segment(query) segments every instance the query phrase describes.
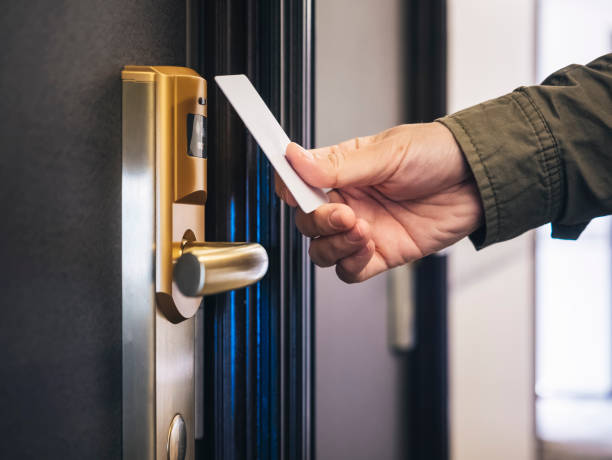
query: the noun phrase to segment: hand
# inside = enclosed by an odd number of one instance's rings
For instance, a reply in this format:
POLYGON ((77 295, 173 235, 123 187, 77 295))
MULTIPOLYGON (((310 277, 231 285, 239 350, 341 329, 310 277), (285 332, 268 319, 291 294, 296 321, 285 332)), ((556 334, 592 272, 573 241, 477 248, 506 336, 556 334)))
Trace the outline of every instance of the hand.
MULTIPOLYGON (((312 238, 309 253, 314 263, 323 267, 335 265, 338 276, 345 282, 360 282, 386 270, 415 260, 440 250, 467 236, 481 225, 483 212, 478 192, 466 161, 452 134, 444 125, 435 122, 425 124, 401 125, 372 136, 353 139, 337 145, 307 151, 292 142, 287 148, 286 157, 298 174, 308 183, 316 187, 331 187, 329 194, 330 202, 307 215, 297 208, 296 221, 298 229, 305 235, 312 238)), ((297 206, 296 201, 277 175, 276 180, 276 193, 290 205, 297 206)))

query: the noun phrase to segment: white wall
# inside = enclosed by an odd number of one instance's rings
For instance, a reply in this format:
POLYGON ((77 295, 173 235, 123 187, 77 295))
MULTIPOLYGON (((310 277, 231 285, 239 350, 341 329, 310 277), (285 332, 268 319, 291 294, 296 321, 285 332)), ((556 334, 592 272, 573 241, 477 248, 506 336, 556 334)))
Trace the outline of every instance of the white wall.
MULTIPOLYGON (((536 391, 539 396, 555 397, 576 395, 605 396, 612 387, 612 312, 610 308, 612 295, 610 283, 611 276, 610 257, 611 216, 592 221, 576 242, 550 239, 550 226, 542 227, 537 233, 536 270, 537 297, 536 364, 536 391)), ((612 51, 612 0, 540 0, 537 76, 540 80, 571 63, 586 64, 597 57, 612 51), (576 34, 568 34, 566 30, 576 30, 576 34)))
MULTIPOLYGON (((476 253, 468 241, 461 242, 451 249, 449 269, 449 316, 450 436, 452 460, 530 460, 535 458, 533 358, 534 348, 533 234, 529 233, 515 240, 488 248, 476 253)), ((449 113, 508 92, 521 85, 534 83, 535 17, 535 0, 448 0, 449 67, 448 81, 449 113)))
MULTIPOLYGON (((450 355, 450 418, 452 460, 532 460, 535 456, 533 392, 533 281, 532 234, 476 253, 467 240, 455 246, 450 253, 449 351, 450 355)), ((316 269, 316 453, 319 460, 349 458, 353 460, 377 458, 392 459, 400 455, 398 441, 403 436, 398 418, 398 396, 401 391, 399 365, 387 348, 386 311, 386 276, 380 276, 360 285, 348 286, 337 280, 333 269, 316 269)), ((320 146, 376 132, 401 122, 401 0, 327 0, 317 3, 315 23, 316 31, 316 145, 320 146)), ((454 111, 534 82, 534 0, 449 0, 449 111, 454 111)))
MULTIPOLYGON (((316 459, 321 460, 351 459, 360 460, 401 458, 399 442, 404 435, 400 427, 399 400, 401 389, 399 364, 388 349, 386 323, 387 313, 386 274, 360 284, 347 285, 337 279, 334 269, 317 269, 315 274, 316 334, 316 459)), ((316 146, 332 144, 352 137, 372 134, 401 122, 402 102, 400 95, 403 85, 401 74, 401 0, 326 0, 316 3, 315 32, 316 37, 315 114, 316 146)))

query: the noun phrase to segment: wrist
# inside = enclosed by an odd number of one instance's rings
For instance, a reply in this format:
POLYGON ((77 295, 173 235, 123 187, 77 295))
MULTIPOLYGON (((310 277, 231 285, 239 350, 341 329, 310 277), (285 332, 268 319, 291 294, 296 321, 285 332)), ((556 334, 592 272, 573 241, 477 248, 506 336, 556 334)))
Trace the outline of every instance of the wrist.
POLYGON ((450 168, 450 174, 457 183, 462 182, 473 177, 472 172, 466 157, 454 135, 444 124, 437 120, 431 123, 434 130, 434 135, 440 144, 439 148, 443 153, 444 158, 450 168))

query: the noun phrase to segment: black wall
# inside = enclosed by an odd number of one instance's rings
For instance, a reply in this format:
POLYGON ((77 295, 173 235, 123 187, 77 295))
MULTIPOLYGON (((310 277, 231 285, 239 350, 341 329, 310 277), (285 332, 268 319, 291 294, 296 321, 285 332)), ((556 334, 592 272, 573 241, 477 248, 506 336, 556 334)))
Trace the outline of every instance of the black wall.
POLYGON ((0 458, 117 459, 121 456, 121 95, 120 70, 124 64, 185 65, 185 2, 165 0, 38 1, 4 2, 0 18, 0 262, 0 405, 0 458))

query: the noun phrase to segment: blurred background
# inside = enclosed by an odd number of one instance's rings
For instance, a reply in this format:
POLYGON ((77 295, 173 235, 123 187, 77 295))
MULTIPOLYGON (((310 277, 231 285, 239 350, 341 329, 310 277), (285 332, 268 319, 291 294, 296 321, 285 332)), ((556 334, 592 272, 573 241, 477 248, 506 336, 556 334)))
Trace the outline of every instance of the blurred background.
MULTIPOLYGON (((293 212, 274 195, 271 166, 214 84, 216 74, 247 74, 293 141, 320 146, 375 133, 401 123, 426 122, 539 81, 570 63, 584 64, 612 50, 612 0, 138 0, 58 1, 7 2, 0 20, 1 62, 0 169, 0 257, 5 271, 0 271, 0 348, 4 358, 0 368, 1 458, 128 459, 125 445, 157 446, 158 458, 166 458, 168 427, 154 419, 156 399, 124 390, 123 383, 140 370, 121 357, 133 339, 123 329, 122 285, 129 286, 129 259, 122 259, 122 104, 120 71, 126 63, 189 66, 208 80, 206 141, 209 149, 206 239, 212 241, 259 241, 270 254, 269 274, 253 287, 206 298, 198 314, 193 347, 196 358, 185 367, 194 387, 194 447, 186 458, 206 459, 325 460, 612 460, 612 219, 595 219, 576 242, 551 240, 549 225, 477 253, 467 239, 443 252, 353 286, 342 283, 332 269, 313 268, 307 257, 308 240, 296 231, 293 212), (126 423, 130 398, 145 400, 143 424, 126 423), (124 434, 143 426, 146 439, 124 434)), ((158 372, 159 390, 150 385, 151 394, 173 396, 183 389, 163 387, 165 374, 158 372)), ((167 324, 151 300, 148 312, 167 324)), ((150 356, 163 347, 149 343, 150 356)))
MULTIPOLYGON (((447 258, 447 379, 448 457, 453 460, 612 459, 612 323, 610 218, 595 219, 577 242, 551 240, 548 226, 477 253, 467 240, 457 244, 441 257, 447 258)), ((403 369, 422 336, 401 337, 398 348, 395 320, 414 327, 413 305, 396 299, 415 294, 406 282, 413 274, 405 267, 358 285, 348 286, 337 280, 333 269, 316 269, 316 424, 316 454, 319 459, 407 458, 401 441, 419 420, 406 421, 402 414, 408 383, 403 369)), ((450 113, 544 79, 549 74, 571 63, 584 64, 612 50, 612 2, 605 0, 448 0, 446 7, 446 111, 450 113)), ((414 102, 405 89, 408 76, 406 29, 411 26, 401 0, 327 0, 315 4, 315 145, 320 146, 374 133, 407 120, 407 107, 414 102)))

